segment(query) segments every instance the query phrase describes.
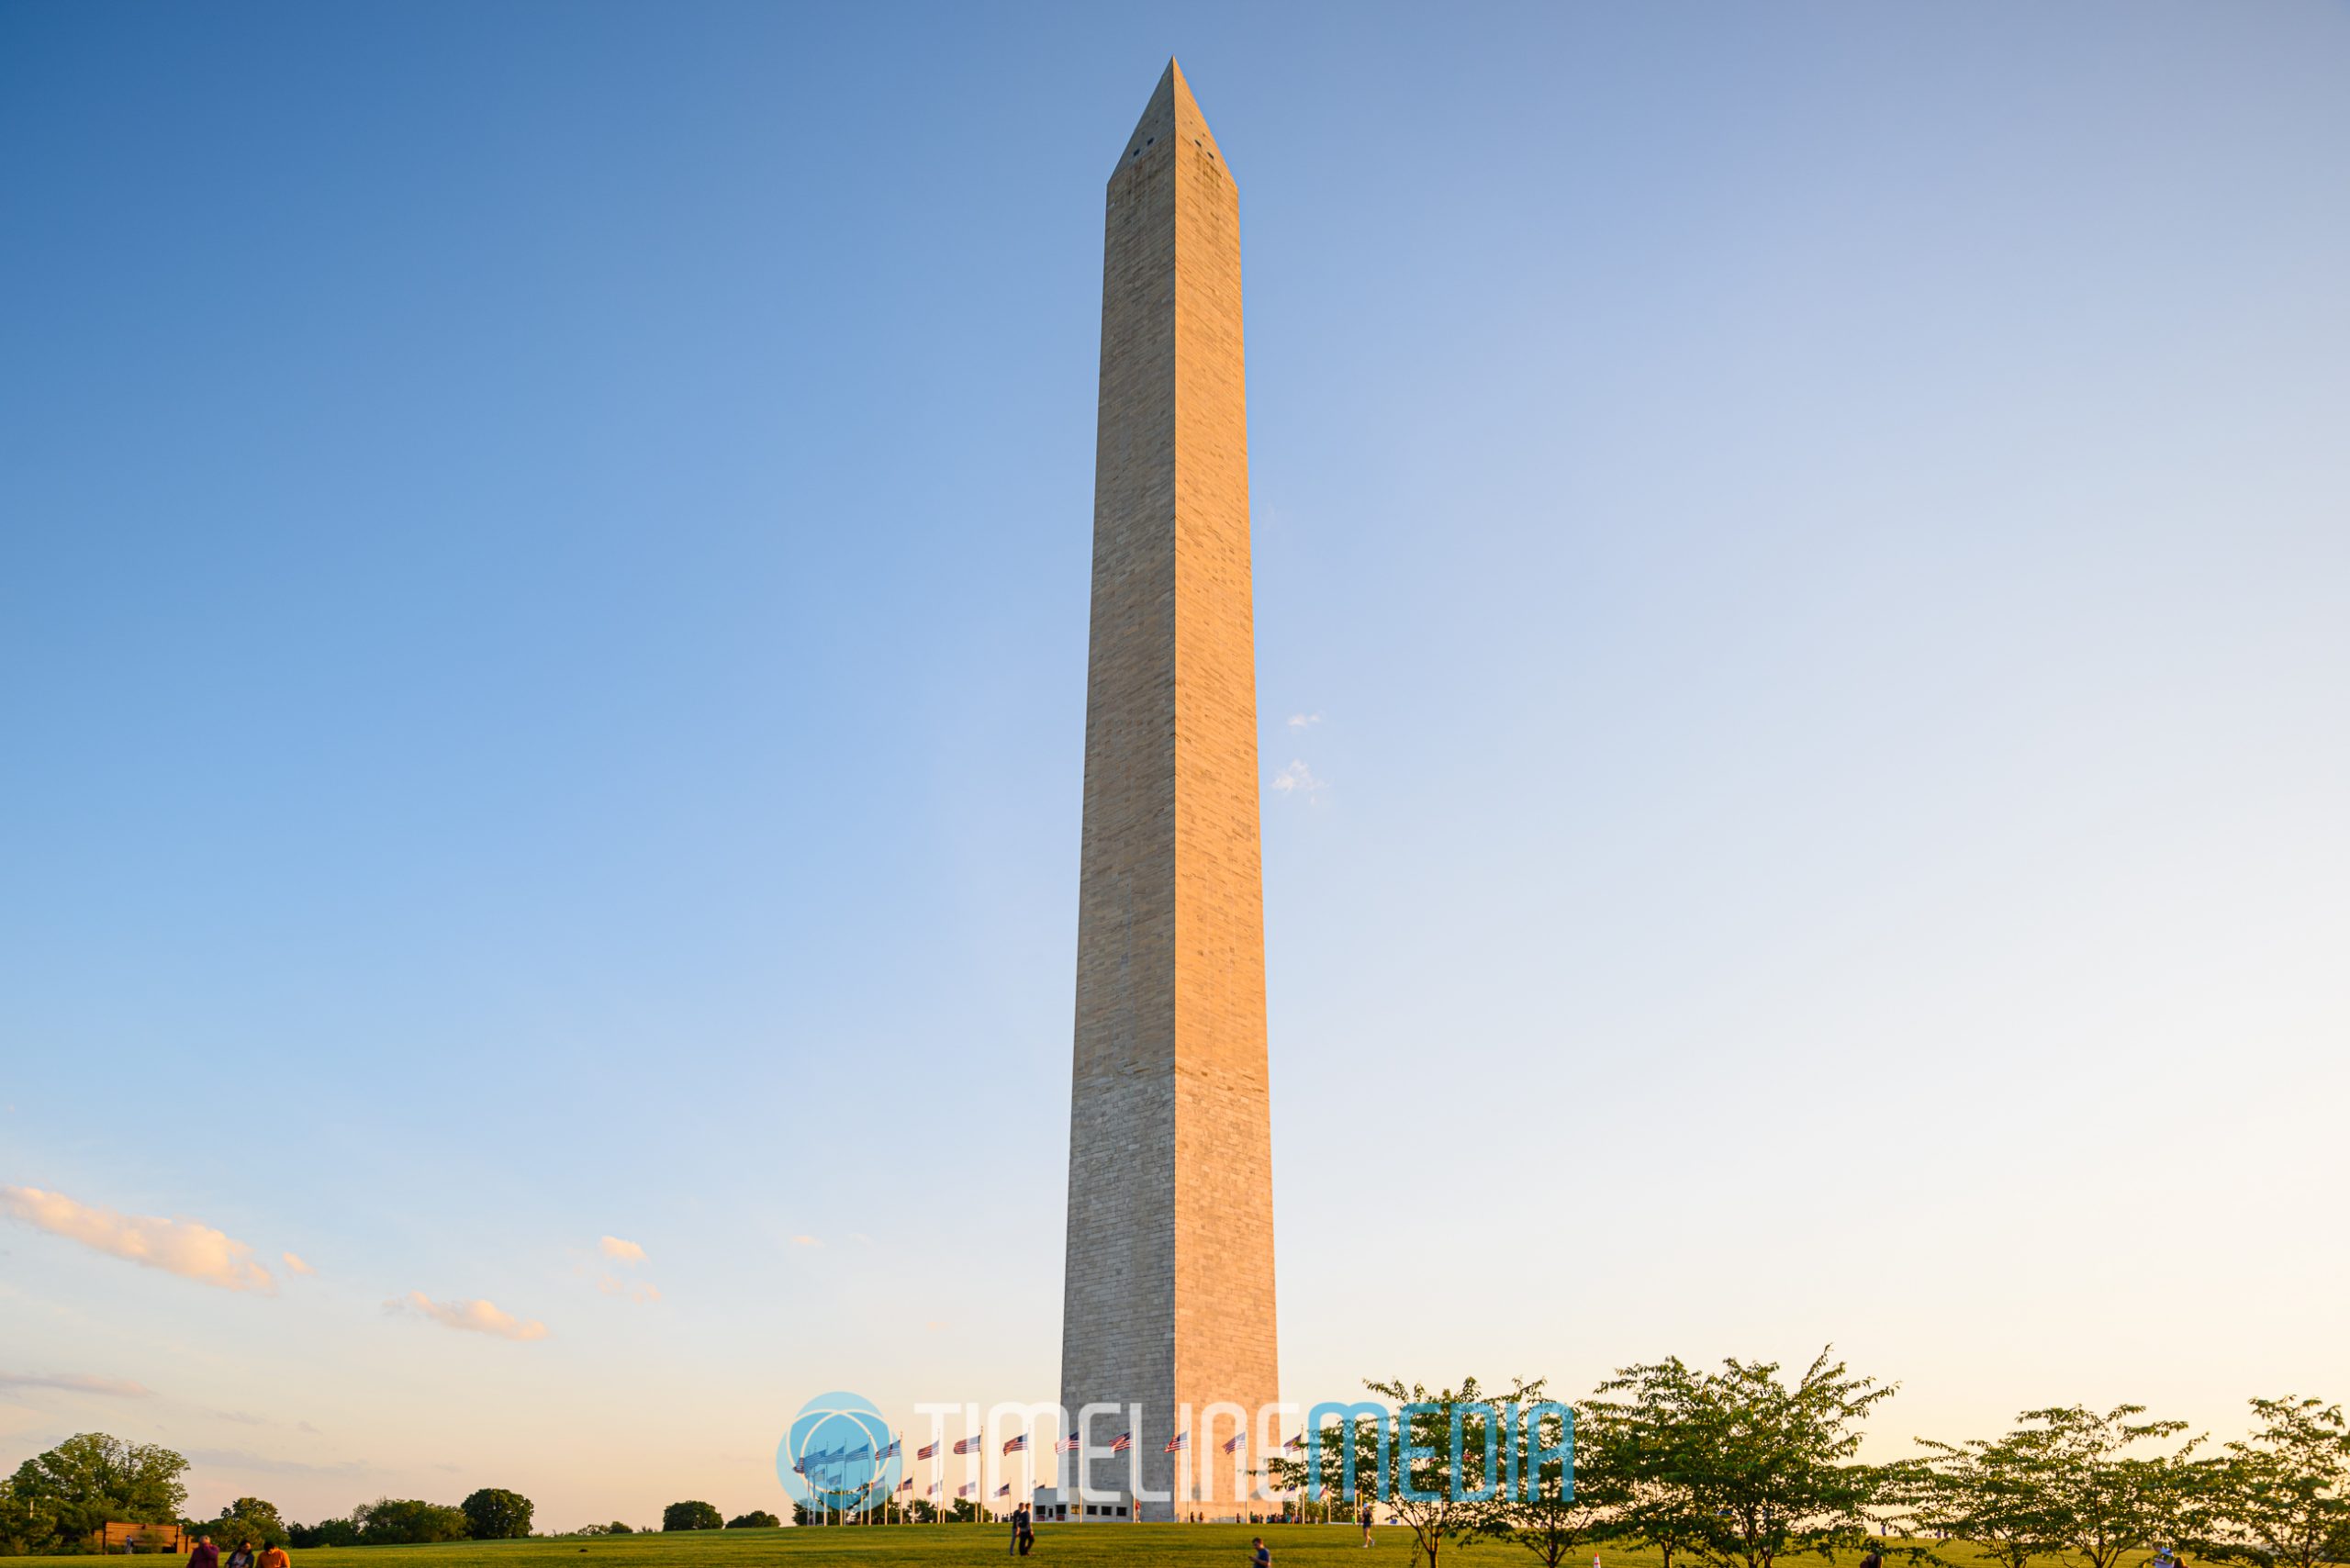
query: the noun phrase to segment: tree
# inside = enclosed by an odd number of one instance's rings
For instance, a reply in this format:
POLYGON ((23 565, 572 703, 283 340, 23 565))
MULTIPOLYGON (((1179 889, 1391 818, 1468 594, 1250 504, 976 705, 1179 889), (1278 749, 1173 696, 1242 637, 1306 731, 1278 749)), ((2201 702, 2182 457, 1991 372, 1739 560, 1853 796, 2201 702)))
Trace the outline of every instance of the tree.
POLYGON ((1626 1463, 1624 1519, 1654 1545, 1685 1552, 1712 1568, 1769 1568, 1781 1556, 1832 1551, 1864 1540, 1867 1511, 1885 1493, 1882 1473, 1857 1462, 1862 1421, 1898 1387, 1852 1374, 1823 1350, 1793 1387, 1782 1381, 1779 1364, 1725 1360, 1719 1372, 1698 1373, 1677 1360, 1622 1370, 1599 1391, 1620 1398, 1593 1402, 1593 1414, 1617 1430, 1626 1463))
POLYGON ((361 1545, 419 1544, 468 1539, 469 1520, 460 1508, 413 1499, 383 1499, 353 1508, 352 1518, 361 1545))
POLYGON ((1578 1414, 1586 1425, 1603 1425, 1613 1445, 1618 1502, 1614 1523, 1618 1532, 1654 1546, 1662 1554, 1663 1568, 1673 1568, 1674 1556, 1690 1554, 1710 1525, 1695 1498, 1692 1467, 1680 1456, 1677 1446, 1689 1439, 1690 1412, 1698 1406, 1703 1377, 1674 1357, 1654 1365, 1619 1369, 1615 1378, 1604 1383, 1578 1414))
POLYGON ((2080 1568, 2114 1568, 2123 1554, 2156 1544, 2183 1545, 2202 1536, 2210 1471, 2190 1462, 2199 1438, 2174 1453, 2147 1456, 2130 1450, 2185 1429, 2180 1420, 2134 1422, 2145 1407, 2124 1404, 2100 1415, 2079 1406, 2028 1411, 2018 1417, 2022 1425, 1998 1439, 1976 1439, 1963 1445, 1931 1444, 1946 1490, 1937 1500, 1937 1523, 1996 1553, 2009 1568, 2020 1568, 2033 1556, 2057 1557, 2080 1568))
POLYGON ((2053 1551, 2041 1507, 2036 1467, 2027 1434, 2012 1433, 1999 1439, 1971 1439, 1956 1446, 1921 1438, 1919 1443, 1931 1451, 1915 1499, 1917 1518, 1921 1528, 1969 1541, 2004 1568, 2025 1568, 2034 1559, 2053 1551))
POLYGON ((509 1489, 481 1488, 467 1496, 458 1506, 466 1518, 468 1537, 478 1540, 526 1538, 531 1532, 533 1506, 531 1500, 509 1489))
MULTIPOLYGON (((1571 1479, 1562 1462, 1547 1460, 1530 1480, 1530 1491, 1505 1500, 1478 1523, 1472 1533, 1478 1538, 1510 1542, 1531 1551, 1545 1568, 1560 1568, 1584 1547, 1616 1536, 1625 1489, 1615 1463, 1617 1453, 1600 1422, 1584 1416, 1573 1431, 1573 1470, 1571 1479)), ((1545 1449, 1556 1449, 1564 1437, 1561 1417, 1551 1412, 1539 1413, 1535 1436, 1545 1449)))
POLYGON ((79 1434, 20 1465, 6 1485, 6 1505, 0 1505, 0 1534, 35 1547, 69 1545, 109 1522, 171 1523, 177 1521, 187 1493, 181 1478, 188 1466, 181 1454, 157 1445, 131 1443, 102 1433, 79 1434))
POLYGON ((359 1544, 359 1529, 352 1519, 341 1518, 330 1518, 310 1526, 293 1524, 288 1527, 289 1544, 297 1550, 328 1547, 348 1547, 359 1544))
POLYGON ((1349 1457, 1352 1461, 1353 1495, 1374 1499, 1414 1531, 1416 1551, 1436 1568, 1445 1541, 1470 1538, 1500 1509, 1506 1466, 1504 1424, 1496 1418, 1506 1408, 1540 1400, 1543 1383, 1517 1382, 1500 1394, 1485 1394, 1472 1376, 1455 1389, 1428 1390, 1424 1384, 1366 1380, 1365 1388, 1402 1407, 1387 1423, 1360 1418, 1322 1438, 1305 1459, 1275 1458, 1267 1466, 1276 1485, 1315 1485, 1326 1495, 1344 1495, 1349 1457), (1461 1437, 1456 1462, 1454 1439, 1456 1425, 1461 1437))
POLYGON ((2309 1568, 2320 1561, 2343 1561, 2350 1542, 2350 1428, 2340 1406, 2288 1397, 2276 1400, 2255 1398, 2249 1402, 2263 1426, 2250 1439, 2228 1443, 2217 1474, 2215 1510, 2225 1544, 2279 1568, 2309 1568))
POLYGON ((726 1521, 726 1529, 780 1529, 781 1521, 778 1516, 764 1510, 754 1510, 726 1521))
POLYGON ((249 1541, 258 1546, 285 1546, 291 1543, 290 1532, 274 1505, 260 1498, 241 1496, 225 1507, 209 1529, 215 1540, 230 1545, 249 1541))
POLYGON ((723 1529, 724 1519, 713 1505, 704 1501, 685 1501, 669 1504, 663 1512, 661 1529, 666 1532, 672 1531, 723 1529))

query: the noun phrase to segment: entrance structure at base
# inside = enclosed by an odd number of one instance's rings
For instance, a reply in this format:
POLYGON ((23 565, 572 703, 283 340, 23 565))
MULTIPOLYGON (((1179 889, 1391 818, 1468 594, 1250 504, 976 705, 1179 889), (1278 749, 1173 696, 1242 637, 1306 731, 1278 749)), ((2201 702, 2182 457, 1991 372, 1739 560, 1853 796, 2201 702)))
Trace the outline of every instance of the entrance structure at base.
POLYGON ((1110 177, 1107 192, 1061 1394, 1073 1423, 1086 1405, 1119 1406, 1089 1429, 1088 1484, 1125 1493, 1137 1479, 1143 1518, 1246 1514, 1234 1472, 1256 1469, 1280 1439, 1256 1423, 1278 1394, 1243 330, 1237 187, 1180 69, 1171 60, 1110 177), (1102 1452, 1130 1429, 1131 1451, 1102 1452))

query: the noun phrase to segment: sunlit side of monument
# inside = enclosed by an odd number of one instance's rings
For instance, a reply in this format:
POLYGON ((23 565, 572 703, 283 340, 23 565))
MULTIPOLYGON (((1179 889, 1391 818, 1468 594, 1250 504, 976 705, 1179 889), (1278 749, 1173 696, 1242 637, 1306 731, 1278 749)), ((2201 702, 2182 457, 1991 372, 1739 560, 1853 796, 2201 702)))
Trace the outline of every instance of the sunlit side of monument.
POLYGON ((1144 1518, 1234 1515, 1236 1469, 1259 1465, 1279 1438, 1256 1423, 1278 1394, 1242 305, 1237 186, 1179 68, 1171 61, 1111 174, 1107 193, 1062 1372, 1063 1406, 1117 1405, 1088 1430, 1090 1484, 1125 1492, 1138 1453, 1144 1518), (1103 1451, 1130 1427, 1134 1453, 1103 1451))

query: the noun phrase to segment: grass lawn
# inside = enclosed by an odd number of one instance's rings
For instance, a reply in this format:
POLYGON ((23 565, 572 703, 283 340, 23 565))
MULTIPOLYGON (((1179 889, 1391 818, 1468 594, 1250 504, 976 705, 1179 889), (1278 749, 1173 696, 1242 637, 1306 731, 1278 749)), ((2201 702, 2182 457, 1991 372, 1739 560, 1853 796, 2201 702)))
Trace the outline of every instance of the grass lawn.
MULTIPOLYGON (((985 1563, 1008 1560, 1008 1527, 991 1524, 832 1529, 735 1529, 605 1537, 561 1537, 407 1547, 322 1549, 292 1552, 293 1568, 764 1568, 767 1564, 985 1563)), ((1399 1526, 1379 1526, 1374 1549, 1365 1551, 1355 1526, 1125 1525, 1113 1524, 1040 1524, 1032 1562, 1046 1567, 1171 1562, 1247 1568, 1251 1536, 1264 1534, 1278 1568, 1306 1564, 1404 1564, 1413 1558, 1410 1531, 1399 1526)), ((1451 1542, 1443 1559, 1483 1568, 1505 1568, 1537 1561, 1518 1547, 1489 1543, 1464 1548, 1451 1542)), ((1654 1551, 1607 1550, 1601 1552, 1603 1568, 1662 1568, 1654 1551)), ((1947 1542, 1936 1550, 1957 1568, 1990 1568, 1988 1560, 1967 1546, 1947 1542)), ((98 1568, 93 1558, 19 1558, 17 1562, 69 1568, 98 1568)), ((1822 1559, 1788 1559, 1787 1568, 1829 1568, 1822 1559)), ((2146 1555, 2132 1554, 2121 1568, 2141 1568, 2146 1555)), ((1857 1555, 1846 1555, 1836 1568, 1855 1568, 1857 1555)), ((181 1559, 147 1560, 165 1568, 181 1559)))

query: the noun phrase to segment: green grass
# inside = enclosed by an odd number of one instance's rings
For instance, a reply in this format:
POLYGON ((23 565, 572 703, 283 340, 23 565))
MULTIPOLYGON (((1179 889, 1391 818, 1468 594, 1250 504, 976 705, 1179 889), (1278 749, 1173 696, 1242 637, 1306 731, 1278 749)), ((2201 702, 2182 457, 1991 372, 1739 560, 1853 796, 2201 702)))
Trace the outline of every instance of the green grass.
MULTIPOLYGON (((559 1537, 406 1547, 321 1549, 291 1552, 294 1568, 756 1568, 845 1563, 979 1564, 1010 1561, 1007 1527, 990 1524, 836 1529, 734 1529, 604 1537, 559 1537)), ((1353 1526, 1133 1525, 1109 1524, 1040 1524, 1033 1563, 1038 1568, 1084 1568, 1169 1562, 1247 1568, 1251 1536, 1264 1534, 1278 1568, 1402 1565, 1413 1559, 1410 1531, 1399 1526, 1379 1526, 1375 1548, 1365 1551, 1353 1526)), ((1509 1568, 1537 1561, 1516 1546, 1487 1543, 1466 1548, 1449 1543, 1444 1559, 1475 1568, 1509 1568)), ((1611 1549, 1601 1551, 1603 1568, 1662 1568, 1657 1552, 1611 1549)), ((1935 1550, 1957 1568, 1989 1568, 1988 1560, 1964 1544, 1942 1543, 1935 1550)), ((19 1558, 18 1563, 98 1568, 93 1558, 19 1558)), ((1828 1568, 1820 1559, 1795 1559, 1787 1568, 1828 1568)), ((2147 1558, 2134 1553, 2122 1568, 2139 1568, 2147 1558)), ((1854 1568, 1857 1557, 1847 1555, 1836 1568, 1854 1568)), ((1577 1568, 1588 1568, 1587 1551, 1574 1560, 1577 1568)), ((162 1568, 183 1560, 151 1559, 162 1568)))

